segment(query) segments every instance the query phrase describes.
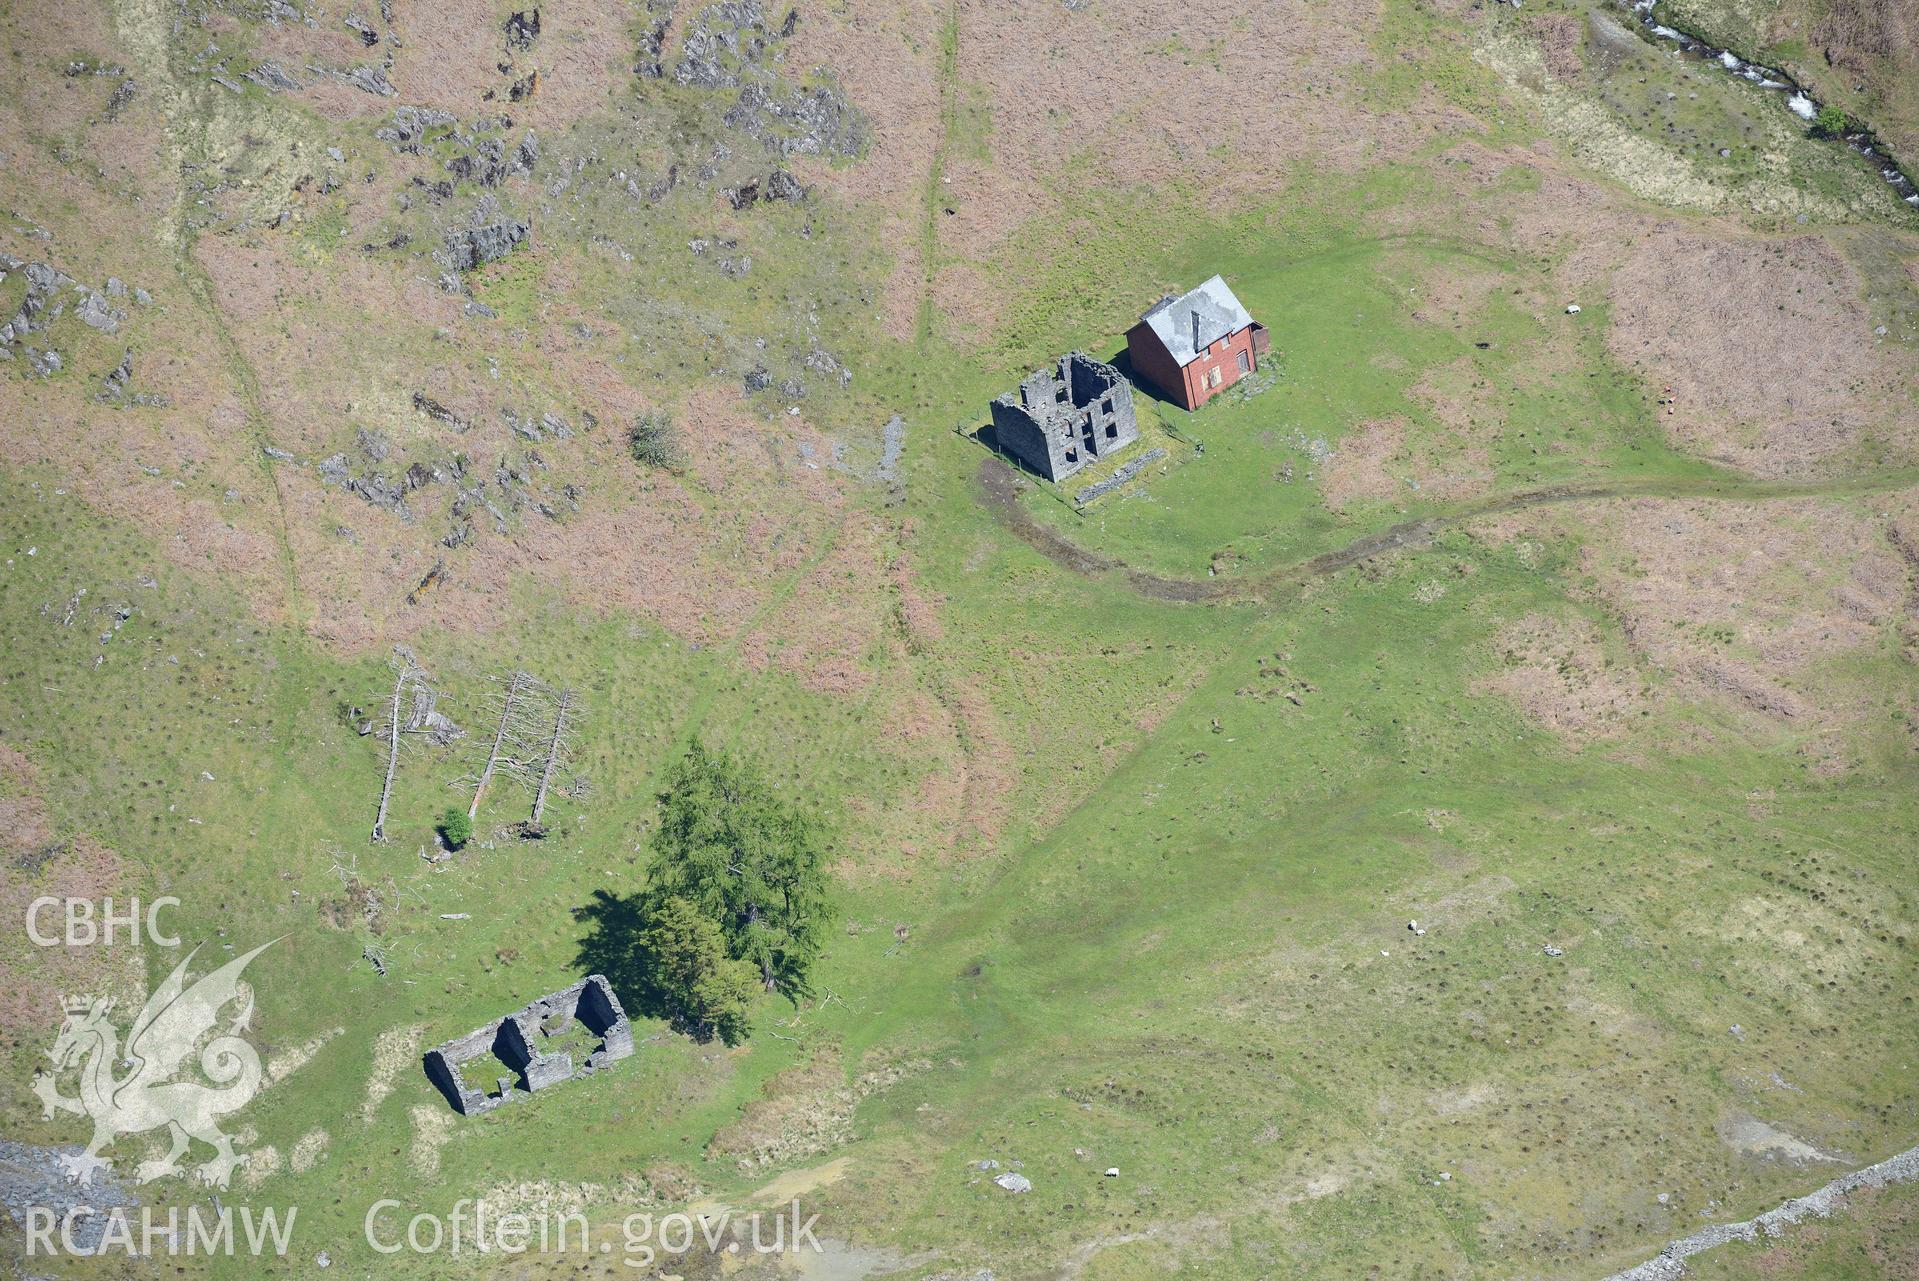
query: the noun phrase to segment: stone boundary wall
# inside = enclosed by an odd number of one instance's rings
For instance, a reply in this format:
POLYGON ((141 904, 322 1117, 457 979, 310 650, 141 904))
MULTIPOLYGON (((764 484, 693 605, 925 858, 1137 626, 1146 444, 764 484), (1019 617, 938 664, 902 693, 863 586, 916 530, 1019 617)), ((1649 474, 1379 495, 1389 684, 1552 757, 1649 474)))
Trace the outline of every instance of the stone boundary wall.
POLYGON ((1656 1257, 1632 1268, 1613 1274, 1604 1281, 1676 1281, 1687 1274, 1684 1259, 1734 1240, 1752 1242, 1782 1235, 1785 1229, 1809 1217, 1825 1218, 1841 1207, 1849 1194, 1861 1188, 1879 1188, 1888 1184, 1919 1180, 1919 1147, 1913 1147, 1877 1164, 1840 1176, 1806 1196, 1791 1199, 1747 1221, 1709 1226, 1691 1235, 1668 1243, 1656 1257))

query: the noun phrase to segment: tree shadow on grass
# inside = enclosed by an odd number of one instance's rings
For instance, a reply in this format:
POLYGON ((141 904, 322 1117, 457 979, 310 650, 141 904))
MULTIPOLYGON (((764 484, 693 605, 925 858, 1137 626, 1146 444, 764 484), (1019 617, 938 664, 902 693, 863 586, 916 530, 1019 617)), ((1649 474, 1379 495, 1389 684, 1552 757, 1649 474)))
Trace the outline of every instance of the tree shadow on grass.
POLYGON ((681 1010, 657 982, 658 965, 644 941, 649 915, 647 898, 640 892, 622 896, 602 889, 594 891, 592 901, 573 910, 574 919, 587 927, 575 964, 585 972, 605 975, 629 1012, 682 1024, 681 1010))

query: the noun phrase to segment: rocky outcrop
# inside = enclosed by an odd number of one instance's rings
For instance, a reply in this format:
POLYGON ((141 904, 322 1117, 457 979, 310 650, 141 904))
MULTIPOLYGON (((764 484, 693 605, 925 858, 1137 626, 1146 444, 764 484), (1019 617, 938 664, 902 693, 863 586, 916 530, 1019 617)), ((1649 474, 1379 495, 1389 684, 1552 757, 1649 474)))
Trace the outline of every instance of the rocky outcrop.
POLYGON ((458 117, 442 110, 412 106, 402 106, 395 111, 391 124, 375 130, 375 136, 392 145, 396 150, 417 154, 427 132, 435 127, 458 124, 458 117))
POLYGON ((757 0, 723 0, 704 9, 690 22, 680 58, 673 71, 676 82, 695 89, 739 91, 722 118, 726 124, 752 137, 775 155, 856 155, 864 148, 870 132, 863 115, 850 104, 825 68, 815 71, 812 85, 796 85, 777 74, 784 57, 784 42, 798 26, 797 10, 792 10, 775 26, 757 0))
POLYGON ((500 218, 493 221, 448 232, 438 260, 455 271, 466 271, 506 256, 528 239, 530 228, 526 222, 508 218, 500 218))

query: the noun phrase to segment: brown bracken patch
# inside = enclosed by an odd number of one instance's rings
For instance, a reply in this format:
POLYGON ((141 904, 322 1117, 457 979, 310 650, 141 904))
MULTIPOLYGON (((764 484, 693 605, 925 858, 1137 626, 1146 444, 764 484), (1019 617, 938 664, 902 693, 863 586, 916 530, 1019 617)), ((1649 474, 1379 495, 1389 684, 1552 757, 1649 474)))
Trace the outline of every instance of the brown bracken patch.
MULTIPOLYGON (((85 833, 60 830, 48 813, 39 770, 23 752, 0 742, 0 912, 13 926, 0 941, 0 963, 11 978, 0 995, 0 1031, 12 1035, 48 1033, 61 1022, 61 994, 126 995, 138 989, 137 949, 35 944, 26 933, 29 906, 40 897, 98 900, 126 893, 118 856, 85 833)), ((42 910, 34 924, 43 936, 59 938, 64 930, 60 909, 42 910)))
POLYGON ((1638 680, 1607 662, 1597 627, 1588 619, 1534 613, 1501 627, 1492 644, 1502 669, 1474 685, 1474 693, 1493 692, 1508 698, 1526 718, 1575 744, 1618 736, 1629 718, 1649 705, 1638 680))
POLYGON ((1607 339, 1615 356, 1633 366, 1658 391, 1670 385, 1677 403, 1660 419, 1679 446, 1768 477, 1806 472, 1874 437, 1909 447, 1915 430, 1911 395, 1915 358, 1872 343, 1870 317, 1860 298, 1861 284, 1851 266, 1820 236, 1715 238, 1667 224, 1646 240, 1613 278, 1614 322, 1607 339))
POLYGON ((1819 669, 1826 660, 1868 648, 1909 609, 1909 569, 1874 520, 1832 501, 1811 499, 1764 503, 1730 503, 1647 499, 1608 505, 1596 517, 1605 540, 1587 546, 1584 569, 1595 579, 1598 595, 1620 619, 1630 646, 1644 661, 1673 674, 1681 687, 1782 722, 1810 727, 1839 725, 1856 719, 1862 707, 1828 688, 1819 669))

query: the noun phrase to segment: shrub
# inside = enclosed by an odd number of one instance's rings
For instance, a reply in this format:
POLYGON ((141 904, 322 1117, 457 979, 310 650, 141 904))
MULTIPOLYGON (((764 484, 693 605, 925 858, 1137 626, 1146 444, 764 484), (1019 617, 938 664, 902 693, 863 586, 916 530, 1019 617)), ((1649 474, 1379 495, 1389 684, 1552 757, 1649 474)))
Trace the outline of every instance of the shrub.
POLYGON ((1828 104, 1819 109, 1812 126, 1812 132, 1817 136, 1829 138, 1840 137, 1853 127, 1853 123, 1847 113, 1835 106, 1828 104))
POLYGON ((465 811, 453 807, 444 812, 438 825, 438 831, 445 845, 450 849, 460 849, 472 837, 473 823, 465 811))
POLYGON ((671 416, 663 412, 651 412, 637 416, 629 432, 629 444, 632 455, 641 465, 677 473, 683 465, 683 456, 678 429, 671 416))

